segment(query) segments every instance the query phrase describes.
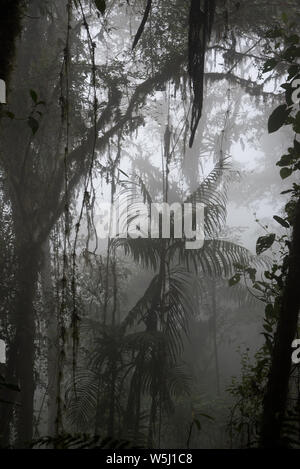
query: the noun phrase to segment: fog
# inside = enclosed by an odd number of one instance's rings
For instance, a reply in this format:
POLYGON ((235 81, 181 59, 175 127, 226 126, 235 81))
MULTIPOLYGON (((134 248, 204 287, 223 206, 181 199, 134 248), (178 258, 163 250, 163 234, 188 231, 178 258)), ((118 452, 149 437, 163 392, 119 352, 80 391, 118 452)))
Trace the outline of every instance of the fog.
POLYGON ((0 374, 7 385, 1 390, 0 447, 72 447, 80 444, 116 447, 219 449, 251 447, 257 442, 267 370, 263 369, 260 383, 251 377, 257 360, 264 353, 265 309, 269 299, 254 287, 263 281, 264 273, 282 254, 279 242, 260 254, 256 239, 271 234, 279 238, 290 233, 272 217, 283 217, 290 194, 283 194, 297 178, 282 179, 276 164, 294 140, 294 133, 289 126, 269 135, 268 116, 285 99, 281 85, 287 78, 283 66, 263 74, 264 64, 271 56, 267 31, 283 21, 282 13, 299 18, 298 1, 280 2, 275 7, 262 0, 251 2, 217 1, 211 35, 194 54, 204 53, 204 71, 195 78, 188 63, 191 52, 189 2, 178 0, 156 2, 133 50, 132 44, 143 17, 146 1, 77 1, 71 2, 31 0, 21 13, 22 22, 9 77, 6 104, 1 104, 0 229, 0 374), (104 204, 117 202, 126 196, 133 212, 137 203, 192 204, 204 204, 204 247, 186 250, 186 238, 175 238, 172 216, 170 238, 110 236, 103 240, 98 232, 104 204), (189 144, 195 114, 202 112, 191 148, 189 144), (198 88, 203 81, 203 104, 198 88))

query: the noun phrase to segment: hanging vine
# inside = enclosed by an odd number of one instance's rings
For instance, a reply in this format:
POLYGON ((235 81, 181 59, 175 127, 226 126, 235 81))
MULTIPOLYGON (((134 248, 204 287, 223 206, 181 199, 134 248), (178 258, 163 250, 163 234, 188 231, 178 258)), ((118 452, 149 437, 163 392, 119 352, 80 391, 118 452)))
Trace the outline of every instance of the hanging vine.
POLYGON ((78 347, 78 323, 80 319, 77 309, 76 298, 77 298, 76 275, 77 265, 76 261, 77 253, 76 253, 80 228, 85 208, 86 208, 88 224, 88 230, 89 234, 91 225, 97 242, 97 236, 93 218, 94 220, 94 213, 95 191, 93 183, 93 172, 96 153, 96 146, 98 135, 98 130, 97 126, 98 118, 98 110, 97 87, 95 53, 96 45, 92 38, 89 27, 81 0, 77 0, 76 2, 79 6, 87 36, 89 53, 91 62, 91 85, 93 92, 92 125, 94 130, 92 142, 92 147, 90 153, 90 159, 88 165, 88 171, 85 177, 82 202, 78 219, 75 228, 75 237, 72 252, 72 279, 71 283, 72 293, 72 318, 71 322, 73 349, 73 367, 74 387, 75 385, 75 381, 76 359, 78 347), (89 209, 91 212, 91 216, 89 216, 89 209))
POLYGON ((188 56, 188 69, 193 95, 193 100, 190 131, 191 129, 191 134, 189 142, 189 147, 192 147, 194 140, 196 131, 202 114, 204 86, 204 72, 206 48, 211 36, 212 29, 216 4, 215 0, 191 0, 189 23, 188 56))
POLYGON ((66 42, 64 52, 63 65, 60 76, 61 94, 60 98, 61 110, 61 121, 66 133, 64 153, 64 223, 63 254, 62 286, 60 310, 58 317, 58 335, 60 344, 59 349, 58 365, 57 388, 57 413, 55 425, 57 436, 63 428, 61 392, 61 388, 63 377, 63 370, 65 355, 66 332, 65 317, 67 312, 68 280, 68 270, 69 266, 68 257, 68 250, 70 230, 69 195, 68 160, 70 140, 70 117, 69 113, 70 109, 69 104, 70 82, 70 38, 72 11, 72 1, 68 0, 66 5, 67 11, 67 25, 66 42))

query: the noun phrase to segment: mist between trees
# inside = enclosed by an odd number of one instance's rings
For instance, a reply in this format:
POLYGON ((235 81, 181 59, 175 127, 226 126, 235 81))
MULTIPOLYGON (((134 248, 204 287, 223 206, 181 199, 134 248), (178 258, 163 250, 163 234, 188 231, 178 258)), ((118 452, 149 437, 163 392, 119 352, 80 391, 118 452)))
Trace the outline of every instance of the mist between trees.
POLYGON ((204 204, 196 203, 193 208, 193 203, 174 203, 170 205, 166 203, 153 203, 149 206, 141 202, 131 203, 128 206, 128 201, 118 199, 118 204, 102 203, 100 207, 100 214, 96 223, 96 235, 100 238, 118 238, 123 239, 129 237, 134 239, 151 237, 152 239, 161 238, 186 238, 191 240, 185 242, 186 249, 199 249, 203 247, 204 241, 204 204))
POLYGON ((133 448, 212 448, 297 447, 299 443, 299 370, 291 359, 298 328, 300 257, 300 211, 297 172, 300 167, 299 60, 299 7, 298 0, 278 1, 188 0, 50 0, 8 1, 0 21, 0 85, 0 153, 0 440, 2 448, 133 448))

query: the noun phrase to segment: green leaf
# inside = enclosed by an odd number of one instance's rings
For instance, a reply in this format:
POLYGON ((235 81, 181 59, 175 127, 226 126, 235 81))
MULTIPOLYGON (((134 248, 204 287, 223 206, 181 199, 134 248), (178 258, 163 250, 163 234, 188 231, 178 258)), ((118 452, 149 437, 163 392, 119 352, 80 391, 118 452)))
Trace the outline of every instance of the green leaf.
POLYGON ((270 303, 266 305, 265 310, 265 314, 267 318, 270 317, 272 317, 274 312, 273 305, 270 303))
POLYGON ((263 70, 263 73, 266 73, 273 70, 276 66, 278 63, 278 61, 276 59, 272 58, 273 59, 269 59, 265 62, 263 70))
POLYGON ((273 244, 275 240, 275 234, 268 234, 270 235, 263 236, 258 238, 256 245, 256 254, 258 255, 270 248, 273 244))
POLYGON ((259 291, 262 292, 264 292, 264 290, 261 285, 261 282, 256 282, 253 284, 253 288, 254 288, 259 291))
POLYGON ((298 112, 295 118, 294 117, 293 125, 293 129, 295 133, 300 133, 300 113, 298 110, 298 112))
POLYGON ((292 174, 293 170, 290 168, 285 167, 280 170, 280 175, 282 179, 284 179, 288 177, 292 174))
POLYGON ((263 326, 264 330, 265 330, 270 333, 271 333, 273 329, 271 325, 267 323, 266 322, 263 326))
POLYGON ((255 282, 256 272, 257 272, 255 268, 250 268, 250 267, 246 269, 246 271, 248 274, 252 282, 255 282))
POLYGON ((233 286, 237 284, 237 282, 238 284, 241 278, 241 275, 239 274, 235 274, 229 281, 229 286, 233 286))
POLYGON ((37 93, 33 90, 31 89, 30 91, 30 95, 31 97, 35 104, 36 102, 37 104, 37 100, 38 98, 37 93))
POLYGON ((34 136, 37 131, 39 127, 39 124, 37 120, 31 116, 30 116, 27 121, 28 125, 31 129, 32 131, 32 133, 34 136))
POLYGON ((274 220, 276 221, 282 226, 286 228, 289 228, 290 226, 288 222, 280 217, 275 215, 274 217, 273 215, 274 220))
POLYGON ((293 190, 291 189, 283 191, 280 193, 282 195, 293 192, 293 190))
POLYGON ((296 152, 297 156, 299 155, 300 157, 300 142, 298 142, 295 138, 294 141, 294 151, 296 152))
POLYGON ((282 166, 287 166, 291 164, 292 164, 293 160, 293 156, 291 155, 283 155, 280 160, 276 163, 276 165, 281 167, 282 166))
POLYGON ((300 69, 299 65, 297 64, 293 64, 288 68, 288 72, 289 74, 288 79, 289 81, 293 78, 299 73, 300 69))
POLYGON ((268 133, 272 133, 280 129, 285 123, 291 111, 292 110, 288 108, 286 104, 282 104, 275 109, 270 116, 268 122, 268 133))
POLYGON ((272 342, 273 338, 270 334, 266 333, 262 333, 263 336, 265 337, 266 343, 267 348, 270 354, 272 353, 273 349, 273 344, 272 342))
POLYGON ((104 15, 104 14, 106 10, 106 0, 95 0, 95 4, 97 8, 102 15, 104 15))

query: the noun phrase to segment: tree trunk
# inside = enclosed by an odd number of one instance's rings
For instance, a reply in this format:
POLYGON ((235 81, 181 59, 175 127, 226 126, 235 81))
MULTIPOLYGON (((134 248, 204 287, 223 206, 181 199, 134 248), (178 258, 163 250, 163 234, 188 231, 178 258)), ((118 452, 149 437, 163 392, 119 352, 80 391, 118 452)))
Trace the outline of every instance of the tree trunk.
POLYGON ((48 436, 55 436, 55 424, 57 413, 57 398, 56 394, 57 388, 57 384, 58 352, 58 328, 55 304, 55 299, 53 291, 53 284, 51 274, 51 266, 50 243, 48 238, 43 247, 43 260, 41 270, 41 282, 45 315, 47 319, 47 361, 48 383, 47 387, 48 399, 48 436))
POLYGON ((291 366, 291 357, 292 351, 291 344, 296 335, 300 303, 300 291, 299 287, 300 277, 300 198, 296 205, 294 226, 289 259, 289 267, 282 299, 282 304, 276 332, 271 368, 265 397, 262 421, 261 440, 261 447, 266 448, 279 448, 282 444, 281 440, 282 432, 282 428, 286 407, 291 366))
MULTIPOLYGON (((14 405, 12 404, 19 401, 19 395, 16 395, 17 393, 10 392, 6 389, 1 391, 1 398, 12 403, 11 404, 6 403, 1 403, 0 410, 0 448, 8 448, 11 442, 10 439, 10 425, 12 421, 13 417, 14 405)), ((17 382, 15 375, 14 368, 15 359, 16 353, 15 347, 11 346, 13 347, 9 347, 9 352, 7 356, 7 361, 3 371, 1 374, 5 377, 6 382, 16 384, 17 382)))
POLYGON ((35 339, 35 321, 34 302, 39 263, 39 250, 31 242, 26 245, 20 245, 18 251, 18 263, 17 282, 18 288, 16 301, 15 320, 15 332, 14 347, 15 351, 14 364, 15 374, 18 380, 21 389, 20 396, 20 407, 17 413, 17 420, 16 424, 17 438, 16 443, 18 447, 22 447, 31 442, 33 433, 34 393, 35 386, 34 377, 35 339))
MULTIPOLYGON (((18 402, 18 406, 15 406, 15 413, 12 412, 12 407, 3 411, 1 417, 1 426, 4 431, 4 439, 9 443, 9 430, 13 430, 10 424, 14 423, 14 442, 17 447, 22 447, 31 442, 33 433, 34 403, 34 391, 35 387, 34 372, 35 348, 35 316, 34 305, 41 250, 41 245, 34 241, 34 237, 19 213, 19 217, 14 216, 15 232, 15 243, 16 263, 15 272, 16 289, 10 317, 11 331, 11 340, 8 346, 6 378, 8 382, 18 383, 21 391, 12 399, 18 402)), ((11 400, 9 392, 7 399, 11 400)))

